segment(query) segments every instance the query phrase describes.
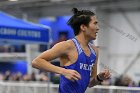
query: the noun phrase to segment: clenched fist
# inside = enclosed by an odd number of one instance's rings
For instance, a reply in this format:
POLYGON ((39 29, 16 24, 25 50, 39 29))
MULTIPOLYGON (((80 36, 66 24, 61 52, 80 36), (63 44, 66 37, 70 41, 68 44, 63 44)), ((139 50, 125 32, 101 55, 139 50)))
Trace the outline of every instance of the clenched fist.
POLYGON ((98 74, 98 78, 101 80, 106 80, 110 78, 111 76, 111 75, 108 69, 105 69, 98 74))

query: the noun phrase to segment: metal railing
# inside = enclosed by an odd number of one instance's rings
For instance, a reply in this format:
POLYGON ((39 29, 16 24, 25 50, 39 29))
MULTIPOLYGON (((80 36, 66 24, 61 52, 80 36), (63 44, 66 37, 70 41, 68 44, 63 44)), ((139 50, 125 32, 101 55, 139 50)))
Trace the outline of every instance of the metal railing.
MULTIPOLYGON (((58 89, 59 85, 57 84, 51 84, 53 83, 48 84, 47 82, 43 83, 39 82, 5 82, 1 81, 0 84, 0 93, 48 93, 48 87, 49 89, 49 93, 58 93, 58 89)), ((85 93, 140 93, 140 88, 138 87, 128 87, 112 86, 96 86, 92 88, 88 88, 85 93)))
POLYGON ((90 89, 90 88, 87 89, 87 93, 140 93, 140 87, 129 87, 115 86, 96 86, 90 89))
POLYGON ((48 89, 49 91, 49 93, 58 93, 58 89, 59 85, 57 84, 51 84, 53 83, 48 84, 46 81, 45 83, 39 82, 0 82, 0 93, 48 93, 48 89), (48 86, 49 84, 49 88, 48 86))

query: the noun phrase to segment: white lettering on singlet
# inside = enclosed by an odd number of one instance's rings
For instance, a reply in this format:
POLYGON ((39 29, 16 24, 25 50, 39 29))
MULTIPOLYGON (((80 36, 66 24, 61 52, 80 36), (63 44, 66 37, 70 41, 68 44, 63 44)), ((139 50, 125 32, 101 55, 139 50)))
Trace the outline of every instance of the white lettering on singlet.
POLYGON ((86 64, 80 63, 80 69, 85 70, 91 71, 93 66, 93 64, 90 65, 86 64))

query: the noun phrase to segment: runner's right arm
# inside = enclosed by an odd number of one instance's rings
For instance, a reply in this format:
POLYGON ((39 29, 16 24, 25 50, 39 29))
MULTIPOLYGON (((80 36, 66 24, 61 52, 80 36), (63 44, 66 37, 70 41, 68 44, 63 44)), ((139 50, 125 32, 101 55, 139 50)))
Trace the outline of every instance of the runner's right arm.
POLYGON ((81 78, 79 73, 78 72, 74 70, 70 70, 56 66, 50 63, 50 61, 62 56, 63 55, 67 55, 68 51, 69 51, 70 47, 69 43, 67 41, 63 41, 63 42, 58 43, 53 47, 50 49, 44 52, 37 57, 32 61, 32 66, 35 68, 42 70, 56 73, 64 75, 67 79, 72 80, 72 81, 77 80, 81 78))

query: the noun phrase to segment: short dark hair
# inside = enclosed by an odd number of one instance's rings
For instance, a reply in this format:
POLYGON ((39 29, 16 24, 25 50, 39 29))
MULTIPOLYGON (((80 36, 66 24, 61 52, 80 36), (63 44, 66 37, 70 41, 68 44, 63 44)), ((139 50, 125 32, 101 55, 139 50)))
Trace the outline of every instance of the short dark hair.
POLYGON ((74 34, 77 35, 79 34, 80 29, 80 25, 83 24, 87 26, 88 26, 88 25, 91 20, 91 16, 94 16, 96 14, 88 10, 83 10, 79 11, 77 8, 73 8, 72 10, 74 14, 68 21, 67 24, 71 26, 71 27, 74 31, 74 34))

